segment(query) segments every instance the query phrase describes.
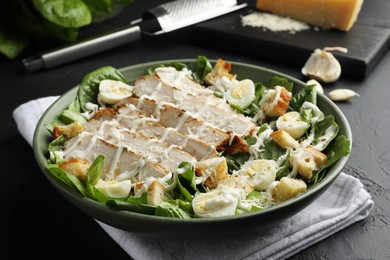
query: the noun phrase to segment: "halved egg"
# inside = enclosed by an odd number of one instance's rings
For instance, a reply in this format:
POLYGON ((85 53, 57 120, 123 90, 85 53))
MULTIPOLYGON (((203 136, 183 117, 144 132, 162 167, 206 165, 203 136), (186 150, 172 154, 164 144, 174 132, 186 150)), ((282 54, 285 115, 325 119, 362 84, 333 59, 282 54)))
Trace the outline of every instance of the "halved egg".
POLYGON ((257 159, 255 160, 251 160, 242 165, 239 171, 240 175, 244 176, 246 175, 250 177, 249 182, 256 190, 263 190, 267 189, 270 184, 274 181, 276 177, 277 167, 275 160, 257 159))
POLYGON ((106 104, 114 104, 123 99, 129 96, 131 96, 133 91, 134 87, 124 83, 120 81, 108 80, 103 80, 100 82, 99 89, 98 100, 106 104))
POLYGON ((299 112, 293 111, 291 111, 281 116, 277 119, 276 124, 277 129, 286 131, 287 132, 295 139, 297 139, 304 135, 310 125, 305 121, 304 121, 299 112))
POLYGON ((229 216, 234 215, 240 200, 240 195, 238 191, 232 188, 221 186, 221 188, 218 188, 206 193, 200 193, 193 198, 192 204, 194 212, 197 217, 218 217, 229 216))
POLYGON ((233 84, 232 85, 230 89, 226 92, 226 100, 227 100, 229 104, 232 104, 240 107, 244 109, 248 107, 253 101, 255 98, 255 86, 253 81, 248 79, 243 79, 245 80, 238 81, 233 84))
POLYGON ((100 178, 96 184, 95 183, 95 188, 108 197, 113 198, 124 198, 128 196, 131 190, 131 182, 130 180, 126 180, 118 182, 114 181, 105 181, 101 179, 100 178))

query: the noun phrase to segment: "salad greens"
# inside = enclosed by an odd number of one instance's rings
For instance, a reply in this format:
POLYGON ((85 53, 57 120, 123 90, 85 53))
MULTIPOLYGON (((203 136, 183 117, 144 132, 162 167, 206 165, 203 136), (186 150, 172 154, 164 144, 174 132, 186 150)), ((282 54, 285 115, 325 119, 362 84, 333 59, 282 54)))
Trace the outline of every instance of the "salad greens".
MULTIPOLYGON (((105 159, 102 155, 97 156, 89 168, 84 182, 59 167, 62 160, 58 153, 66 142, 66 138, 62 135, 50 143, 48 148, 50 155, 47 168, 53 175, 70 187, 78 191, 83 195, 114 208, 152 215, 179 218, 190 218, 195 216, 193 203, 197 195, 206 193, 210 190, 201 183, 196 182, 197 177, 194 164, 189 162, 183 162, 179 164, 171 179, 167 181, 167 185, 172 188, 166 193, 163 201, 157 205, 150 205, 147 191, 140 196, 129 196, 125 198, 112 198, 99 191, 95 186, 101 175, 104 167, 105 159)), ((255 117, 261 109, 259 104, 269 90, 281 85, 293 93, 287 111, 300 111, 303 119, 310 126, 303 137, 301 137, 302 142, 312 137, 311 145, 318 147, 327 157, 326 164, 314 173, 311 179, 303 179, 307 185, 308 189, 315 186, 325 177, 331 166, 344 156, 350 154, 350 141, 343 135, 339 135, 339 127, 333 115, 327 115, 316 121, 312 121, 315 112, 309 107, 303 106, 306 101, 315 105, 317 97, 315 87, 311 84, 294 93, 294 84, 285 78, 276 76, 264 82, 255 82, 255 94, 252 104, 245 109, 233 106, 238 111, 249 117, 255 117)), ((106 79, 128 83, 124 76, 116 69, 110 66, 106 66, 96 70, 85 76, 79 86, 76 99, 47 127, 51 132, 54 125, 67 125, 77 121, 86 124, 87 120, 82 116, 86 112, 91 112, 88 103, 98 104, 99 83, 106 79)), ((291 168, 290 161, 293 150, 281 147, 273 138, 264 139, 262 146, 254 155, 247 152, 239 152, 231 154, 223 154, 226 160, 228 174, 232 176, 240 170, 254 156, 260 160, 277 161, 283 159, 277 167, 275 181, 279 181, 283 178, 291 174, 291 168)), ((204 56, 199 56, 193 70, 183 63, 175 62, 154 66, 145 71, 145 75, 153 75, 156 68, 169 66, 181 71, 185 69, 191 72, 193 79, 201 84, 205 84, 205 77, 213 68, 209 60, 204 56)), ((256 133, 246 137, 245 140, 249 147, 255 146, 260 135, 267 133, 275 123, 276 117, 266 117, 258 128, 256 133)), ((267 196, 265 191, 254 190, 247 195, 246 201, 261 200, 267 196)), ((237 207, 235 214, 239 214, 264 209, 260 205, 254 204, 247 208, 237 207)))
POLYGON ((135 0, 33 0, 29 1, 21 0, 14 0, 10 1, 4 1, 0 10, 0 53, 11 59, 17 57, 29 44, 32 40, 55 40, 65 42, 73 42, 77 40, 79 29, 86 26, 109 17, 118 13, 124 6, 133 2, 135 0))
POLYGON ((106 66, 98 69, 86 75, 83 79, 80 85, 78 95, 77 94, 80 112, 81 111, 85 112, 91 110, 86 107, 86 104, 90 102, 97 104, 97 98, 99 90, 99 84, 102 80, 106 79, 120 81, 126 83, 128 83, 121 73, 114 68, 110 66, 106 66))

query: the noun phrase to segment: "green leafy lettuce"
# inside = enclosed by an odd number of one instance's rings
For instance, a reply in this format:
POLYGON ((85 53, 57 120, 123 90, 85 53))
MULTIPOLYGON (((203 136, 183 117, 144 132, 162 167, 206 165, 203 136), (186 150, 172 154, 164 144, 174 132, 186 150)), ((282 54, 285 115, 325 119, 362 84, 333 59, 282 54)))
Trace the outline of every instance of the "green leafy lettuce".
POLYGON ((3 1, 0 10, 0 53, 4 55, 9 59, 13 59, 21 54, 28 46, 31 41, 70 42, 77 41, 79 30, 84 27, 90 25, 95 21, 101 21, 119 13, 122 7, 133 2, 135 0, 33 0, 29 1, 21 0, 13 0, 11 1, 3 1))

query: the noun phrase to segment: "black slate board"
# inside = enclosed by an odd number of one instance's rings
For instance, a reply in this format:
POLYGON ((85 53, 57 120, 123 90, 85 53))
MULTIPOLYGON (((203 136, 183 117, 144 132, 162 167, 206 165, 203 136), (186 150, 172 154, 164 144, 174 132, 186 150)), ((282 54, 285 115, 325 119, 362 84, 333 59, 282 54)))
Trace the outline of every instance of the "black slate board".
POLYGON ((344 32, 336 30, 325 30, 312 27, 308 30, 297 32, 293 34, 287 31, 276 32, 248 26, 242 26, 241 17, 251 12, 256 11, 254 7, 254 1, 248 1, 248 7, 242 10, 213 19, 193 26, 192 31, 193 40, 199 44, 201 44, 251 55, 289 65, 301 68, 314 50, 318 48, 340 46, 348 49, 348 53, 332 52, 339 61, 342 67, 342 77, 359 80, 365 79, 375 67, 390 47, 390 0, 366 0, 363 5, 357 21, 349 32, 344 32))

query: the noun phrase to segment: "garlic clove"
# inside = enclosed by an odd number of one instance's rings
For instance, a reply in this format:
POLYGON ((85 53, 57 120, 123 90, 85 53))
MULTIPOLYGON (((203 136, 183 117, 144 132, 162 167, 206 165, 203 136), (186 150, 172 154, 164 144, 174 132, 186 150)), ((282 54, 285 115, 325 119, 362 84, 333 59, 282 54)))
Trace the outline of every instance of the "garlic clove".
POLYGON ((359 96, 359 94, 352 90, 348 89, 336 89, 328 93, 329 98, 334 101, 346 101, 351 99, 354 97, 359 96))
POLYGON ((329 83, 338 80, 341 74, 341 66, 339 62, 330 51, 336 51, 346 52, 347 50, 341 47, 326 47, 322 50, 316 48, 307 61, 302 69, 302 74, 310 78, 315 79, 321 82, 329 83))
POLYGON ((315 79, 311 79, 307 81, 306 84, 309 85, 315 85, 316 91, 319 93, 323 94, 324 92, 322 85, 316 80, 315 79))
POLYGON ((328 52, 333 51, 337 51, 345 53, 349 52, 348 51, 348 49, 343 47, 325 47, 323 50, 328 52))

